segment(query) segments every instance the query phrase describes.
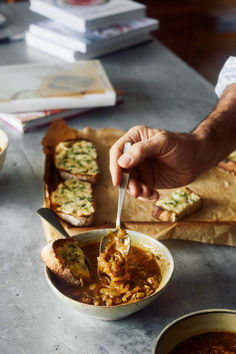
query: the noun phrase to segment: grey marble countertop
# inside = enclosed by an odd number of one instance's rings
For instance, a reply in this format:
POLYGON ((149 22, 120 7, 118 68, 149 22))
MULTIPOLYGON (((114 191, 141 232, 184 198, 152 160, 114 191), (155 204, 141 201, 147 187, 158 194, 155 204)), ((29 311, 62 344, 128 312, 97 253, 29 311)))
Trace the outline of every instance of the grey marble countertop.
MULTIPOLYGON (((178 317, 193 311, 209 308, 225 308, 236 309, 236 260, 234 247, 208 245, 189 241, 168 240, 163 242, 171 251, 175 261, 175 271, 169 286, 159 296, 156 301, 143 310, 123 320, 110 322, 100 321, 81 315, 56 298, 49 287, 44 276, 44 269, 39 252, 46 242, 40 219, 36 214, 36 210, 42 205, 43 197, 42 177, 44 168, 41 144, 46 128, 21 135, 0 122, 0 126, 8 135, 10 143, 4 167, 0 172, 0 238, 0 292, 1 296, 0 307, 0 352, 4 354, 42 354, 49 353, 68 354, 72 353, 89 354, 142 354, 151 353, 156 337, 167 324, 178 317)), ((178 131, 190 131, 210 112, 217 100, 212 86, 156 40, 105 57, 101 60, 114 86, 125 91, 125 103, 112 108, 104 108, 72 120, 68 120, 68 125, 78 129, 90 126, 95 128, 104 127, 115 127, 127 130, 133 125, 142 124, 160 128, 178 131)), ((60 62, 55 58, 26 47, 23 42, 0 45, 0 65, 32 62, 60 62)), ((5 8, 10 15, 9 26, 14 30, 24 30, 30 22, 36 22, 39 17, 29 12, 26 4, 19 4, 5 8)))

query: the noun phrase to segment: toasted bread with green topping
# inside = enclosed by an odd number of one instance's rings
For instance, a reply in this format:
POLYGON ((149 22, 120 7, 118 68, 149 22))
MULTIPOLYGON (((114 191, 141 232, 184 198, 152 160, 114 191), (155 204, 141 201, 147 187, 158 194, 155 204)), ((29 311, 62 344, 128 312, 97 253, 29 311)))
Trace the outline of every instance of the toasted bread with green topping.
POLYGON ((95 145, 91 141, 85 140, 69 140, 67 141, 61 142, 55 147, 54 162, 55 166, 64 180, 70 179, 74 179, 88 181, 94 184, 96 182, 99 172, 97 160, 97 153, 95 145))
POLYGON ((202 197, 187 187, 184 188, 180 188, 172 192, 171 196, 157 201, 153 207, 153 217, 163 221, 175 222, 179 220, 185 216, 190 214, 202 206, 202 197))
POLYGON ((231 172, 235 174, 236 176, 236 150, 235 150, 224 160, 219 162, 218 165, 221 168, 229 172, 231 172))
POLYGON ((78 285, 83 285, 86 280, 89 280, 90 276, 89 270, 85 262, 85 257, 83 252, 79 246, 78 240, 72 238, 70 239, 59 239, 50 243, 43 248, 41 252, 41 256, 43 260, 49 269, 60 278, 71 284, 78 285))
POLYGON ((92 224, 94 217, 95 209, 95 205, 93 199, 92 191, 92 187, 91 183, 83 181, 75 180, 66 180, 58 185, 56 189, 51 193, 50 197, 51 205, 51 209, 62 219, 66 221, 75 226, 88 226, 92 224))

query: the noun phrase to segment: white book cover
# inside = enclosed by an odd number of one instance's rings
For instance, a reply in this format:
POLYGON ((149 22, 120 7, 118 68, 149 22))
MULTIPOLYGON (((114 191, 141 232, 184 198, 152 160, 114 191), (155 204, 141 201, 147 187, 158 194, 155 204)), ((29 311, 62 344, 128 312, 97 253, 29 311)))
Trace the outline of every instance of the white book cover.
POLYGON ((150 41, 152 38, 150 34, 145 34, 137 36, 134 36, 128 40, 119 42, 104 48, 92 51, 84 54, 80 52, 67 47, 63 46, 59 44, 34 35, 29 32, 26 32, 25 39, 28 46, 49 54, 69 62, 75 62, 78 60, 82 60, 96 58, 133 46, 145 42, 150 41))
POLYGON ((92 60, 88 61, 78 61, 72 64, 67 63, 61 64, 24 64, 18 65, 0 66, 0 75, 2 84, 0 86, 0 112, 6 113, 32 111, 39 110, 63 109, 93 107, 114 105, 116 100, 116 94, 101 64, 98 60, 92 60))
POLYGON ((118 42, 126 40, 134 36, 136 36, 153 31, 157 29, 159 24, 158 20, 150 18, 141 18, 136 20, 132 20, 126 23, 115 25, 89 32, 83 33, 73 30, 54 21, 46 20, 29 26, 29 32, 34 35, 59 44, 67 47, 84 53, 88 53, 93 50, 105 48, 118 42))
POLYGON ((123 22, 127 20, 145 16, 146 6, 131 0, 97 0, 81 2, 77 0, 30 0, 30 9, 39 14, 52 19, 81 32, 111 25, 115 23, 119 20, 123 22))

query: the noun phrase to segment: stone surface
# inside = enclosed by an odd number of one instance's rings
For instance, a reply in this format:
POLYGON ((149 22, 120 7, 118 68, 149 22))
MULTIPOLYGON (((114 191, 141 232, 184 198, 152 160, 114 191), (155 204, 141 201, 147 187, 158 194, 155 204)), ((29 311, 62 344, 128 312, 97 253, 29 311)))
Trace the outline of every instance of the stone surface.
MULTIPOLYGON (((0 175, 0 233, 1 237, 0 248, 0 311, 1 315, 0 328, 0 352, 4 354, 39 354, 50 353, 68 354, 72 353, 91 354, 142 354, 151 353, 156 337, 167 324, 178 317, 193 311, 209 308, 236 308, 236 264, 235 249, 231 247, 210 245, 174 240, 163 241, 172 253, 175 263, 175 272, 169 285, 149 307, 123 320, 111 322, 95 320, 80 314, 69 308, 54 295, 46 282, 40 252, 45 243, 45 238, 40 220, 35 211, 41 207, 43 199, 43 155, 40 143, 45 133, 46 127, 22 136, 1 122, 0 127, 8 134, 10 142, 6 160, 0 175)), ((90 126, 95 128, 104 127, 114 127, 127 129, 136 124, 143 124, 159 128, 180 131, 190 131, 210 112, 217 100, 212 86, 184 63, 158 42, 153 41, 103 58, 101 60, 114 86, 124 91, 124 103, 112 108, 104 108, 72 120, 68 120, 68 125, 78 129, 90 126)), ((0 65, 30 62, 59 62, 59 60, 29 48, 23 43, 2 44, 0 48, 0 65)), ((12 5, 13 17, 23 30, 31 21, 36 21, 38 17, 28 12, 25 4, 12 5)))

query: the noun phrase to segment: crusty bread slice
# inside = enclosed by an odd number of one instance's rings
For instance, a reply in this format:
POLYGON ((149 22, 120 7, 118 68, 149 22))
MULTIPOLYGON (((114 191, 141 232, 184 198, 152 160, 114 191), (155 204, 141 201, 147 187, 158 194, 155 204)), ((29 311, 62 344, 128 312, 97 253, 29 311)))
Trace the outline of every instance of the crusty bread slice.
POLYGON ((69 215, 65 213, 58 212, 53 206, 52 209, 62 220, 63 220, 74 226, 79 227, 91 226, 94 220, 94 214, 93 214, 89 216, 79 216, 69 215))
POLYGON ((91 183, 83 181, 75 180, 68 180, 59 184, 56 189, 51 193, 50 197, 51 205, 51 209, 62 219, 66 221, 75 226, 88 226, 92 224, 94 217, 95 209, 95 205, 93 200, 92 191, 92 187, 91 183))
POLYGON ((153 209, 153 214, 152 212, 153 217, 166 222, 175 222, 179 220, 185 216, 190 214, 202 206, 202 200, 201 196, 194 192, 190 188, 184 187, 186 188, 180 188, 172 192, 171 196, 158 201, 154 204, 153 209))
POLYGON ((218 165, 221 168, 229 172, 236 174, 236 150, 235 150, 224 160, 219 162, 218 165))
POLYGON ((218 167, 219 167, 225 170, 226 171, 231 172, 236 175, 236 162, 228 160, 223 160, 218 163, 218 167))
POLYGON ((59 239, 50 243, 43 248, 41 252, 41 256, 43 260, 49 269, 61 279, 71 284, 78 285, 83 285, 86 280, 89 280, 90 276, 89 270, 85 262, 85 257, 83 252, 79 246, 78 240, 74 239, 59 239))
POLYGON ((55 148, 54 159, 54 163, 61 176, 64 180, 71 179, 82 180, 90 182, 95 185, 99 172, 97 160, 97 153, 95 145, 91 141, 85 140, 66 140, 68 141, 60 142, 55 148))

